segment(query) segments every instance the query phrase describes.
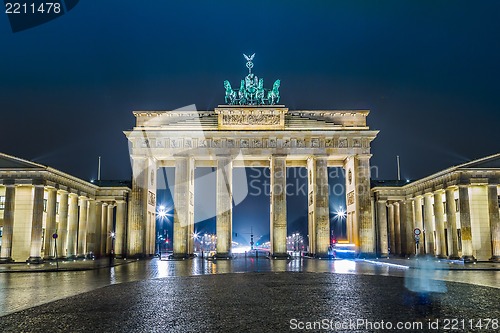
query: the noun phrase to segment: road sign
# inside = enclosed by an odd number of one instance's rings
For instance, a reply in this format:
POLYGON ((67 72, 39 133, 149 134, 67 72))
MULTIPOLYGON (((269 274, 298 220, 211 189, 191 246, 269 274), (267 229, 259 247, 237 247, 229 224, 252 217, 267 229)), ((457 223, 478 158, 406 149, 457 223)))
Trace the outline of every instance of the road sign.
POLYGON ((58 237, 58 234, 56 233, 55 233, 51 236, 55 239, 59 238, 58 237))
POLYGON ((418 236, 419 235, 421 234, 421 230, 419 228, 415 228, 414 231, 414 235, 418 236))

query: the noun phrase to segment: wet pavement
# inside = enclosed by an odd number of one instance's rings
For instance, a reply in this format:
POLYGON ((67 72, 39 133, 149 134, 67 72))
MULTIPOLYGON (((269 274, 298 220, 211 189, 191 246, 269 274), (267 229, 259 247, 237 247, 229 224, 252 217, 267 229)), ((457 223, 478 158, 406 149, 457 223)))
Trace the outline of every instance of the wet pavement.
MULTIPOLYGON (((260 273, 269 272, 293 272, 332 273, 362 275, 390 276, 399 278, 420 277, 420 271, 401 264, 409 261, 391 262, 372 262, 348 260, 313 260, 309 259, 273 260, 252 257, 246 258, 241 257, 234 260, 224 261, 209 261, 198 258, 182 261, 161 261, 157 259, 136 261, 127 261, 127 264, 114 267, 83 271, 37 272, 26 272, 4 273, 0 274, 0 316, 93 290, 115 284, 160 278, 250 272, 260 273)), ((500 271, 445 271, 436 269, 427 273, 425 278, 457 282, 500 288, 500 271)), ((83 264, 78 262, 73 264, 81 268, 83 264)), ((95 265, 88 261, 85 265, 95 265)))
MULTIPOLYGON (((431 332, 460 331, 497 332, 500 315, 498 304, 500 289, 451 282, 445 283, 446 292, 427 294, 409 292, 405 287, 406 280, 397 277, 380 275, 282 272, 265 272, 241 274, 217 274, 202 276, 180 276, 117 284, 4 316, 0 321, 0 331, 7 332, 272 332, 303 331, 308 327, 312 331, 327 330, 341 332, 370 332, 383 330, 402 331, 402 327, 408 328, 407 332, 431 332)), ((118 267, 127 269, 134 266, 126 265, 118 267)), ((167 268, 163 272, 167 274, 176 270, 171 271, 167 268)))

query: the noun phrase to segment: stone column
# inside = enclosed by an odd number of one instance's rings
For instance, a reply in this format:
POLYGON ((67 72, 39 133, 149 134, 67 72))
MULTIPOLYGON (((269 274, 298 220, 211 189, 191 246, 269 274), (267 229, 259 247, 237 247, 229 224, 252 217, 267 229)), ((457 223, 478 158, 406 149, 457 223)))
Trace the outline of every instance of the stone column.
MULTIPOLYGON (((190 157, 188 164, 188 196, 188 200, 187 204, 188 210, 187 219, 188 217, 187 236, 187 252, 188 256, 193 257, 194 255, 194 198, 194 173, 195 169, 194 164, 194 158, 190 157)), ((152 222, 153 240, 155 236, 155 219, 153 214, 152 218, 152 222)), ((232 222, 229 225, 229 234, 232 235, 232 222)), ((232 243, 230 238, 229 244, 229 248, 231 248, 232 243)), ((232 216, 230 220, 232 221, 232 216)), ((231 201, 232 203, 232 196, 231 201)), ((232 183, 232 177, 231 180, 232 183)))
POLYGON ((117 258, 123 258, 125 253, 125 237, 126 223, 127 203, 123 200, 118 200, 117 203, 116 219, 115 246, 115 254, 117 258))
POLYGON ((59 190, 59 208, 58 212, 59 218, 58 227, 57 234, 58 232, 57 245, 57 256, 60 258, 66 258, 67 254, 68 240, 68 192, 63 190, 59 190))
POLYGON ((70 193, 68 203, 69 201, 68 222, 68 250, 67 254, 68 258, 75 258, 76 254, 77 244, 76 244, 78 228, 78 195, 74 193, 70 193))
MULTIPOLYGON (((419 228, 423 233, 424 228, 423 219, 423 210, 422 203, 423 199, 420 195, 415 198, 414 204, 415 216, 415 228, 419 228)), ((422 233, 421 233, 418 248, 418 254, 422 255, 425 254, 425 250, 424 237, 422 233)))
POLYGON ((377 254, 381 257, 388 257, 388 239, 387 222, 388 224, 387 217, 387 213, 386 200, 378 199, 377 202, 377 213, 378 235, 379 239, 378 240, 379 253, 377 254))
POLYGON ((106 232, 107 236, 106 241, 106 253, 114 256, 114 247, 115 233, 113 217, 114 217, 114 205, 110 204, 108 204, 107 209, 107 221, 106 232))
MULTIPOLYGON (((316 188, 316 175, 315 160, 311 157, 307 159, 308 181, 308 198, 307 196, 308 204, 308 240, 309 248, 308 252, 309 256, 315 255, 316 251, 316 239, 315 206, 315 202, 316 198, 314 189, 316 188)), ((352 231, 350 234, 351 226, 350 215, 347 215, 347 229, 348 237, 349 241, 352 241, 352 231)))
POLYGON ((133 176, 131 198, 131 207, 130 220, 128 224, 128 247, 127 254, 132 257, 145 255, 145 234, 147 218, 148 204, 149 174, 148 159, 144 157, 133 157, 133 162, 132 166, 133 176))
POLYGON ((474 262, 475 260, 473 254, 472 237, 472 233, 470 215, 469 193, 469 189, 467 185, 459 185, 459 195, 460 217, 462 245, 462 257, 465 262, 474 262))
POLYGON ((390 248, 390 254, 392 255, 396 253, 395 232, 395 222, 394 218, 395 212, 394 205, 395 204, 392 203, 388 204, 388 224, 389 228, 390 248))
POLYGON ((175 178, 174 201, 174 210, 173 243, 174 257, 179 258, 184 258, 188 256, 189 251, 188 246, 189 246, 188 237, 192 237, 189 233, 190 229, 190 217, 191 213, 190 196, 190 182, 189 182, 191 171, 194 173, 194 164, 191 158, 183 156, 184 157, 177 157, 175 163, 175 178))
POLYGON ((435 253, 434 233, 433 222, 433 212, 432 197, 432 193, 426 193, 424 197, 424 222, 425 244, 425 251, 427 255, 434 255, 435 253))
POLYGON ((395 202, 394 205, 394 216, 395 236, 395 253, 400 255, 402 250, 401 243, 401 207, 400 202, 395 202))
POLYGON ((446 201, 446 211, 448 231, 447 236, 448 240, 449 254, 449 259, 459 259, 458 250, 458 239, 456 217, 455 189, 454 187, 449 187, 445 189, 446 201))
POLYGON ((109 249, 107 249, 107 241, 109 237, 107 221, 107 217, 108 205, 107 203, 103 203, 101 213, 101 231, 100 246, 100 250, 101 256, 104 256, 109 254, 109 249))
POLYGON ((492 244, 492 256, 491 261, 500 261, 500 223, 499 208, 498 195, 497 184, 488 184, 488 202, 490 221, 491 234, 492 244))
POLYGON ((103 204, 101 201, 97 201, 96 200, 95 205, 96 206, 94 216, 95 214, 95 227, 94 246, 93 251, 96 257, 100 257, 103 254, 101 246, 102 242, 101 240, 102 234, 102 210, 103 204))
MULTIPOLYGON (((148 231, 150 236, 149 237, 148 253, 151 257, 155 252, 156 232, 156 214, 151 214, 151 222, 149 226, 149 230, 148 231)), ((194 222, 193 224, 193 234, 194 232, 194 222)), ((193 253, 194 251, 194 245, 193 247, 193 253)))
POLYGON ((288 256, 286 247, 287 227, 286 200, 286 156, 282 155, 272 155, 270 162, 270 214, 271 248, 272 256, 276 258, 288 256))
POLYGON ((28 260, 29 263, 42 263, 43 261, 41 257, 43 226, 44 195, 44 185, 35 185, 34 187, 33 216, 32 220, 31 239, 30 256, 28 260))
MULTIPOLYGON (((328 256, 328 252, 330 245, 330 229, 329 206, 329 188, 328 179, 327 156, 315 156, 316 164, 316 174, 315 213, 316 248, 316 256, 320 257, 324 256, 328 256)), ((285 183, 286 185, 286 178, 285 183)))
POLYGON ((444 208, 442 195, 444 191, 439 190, 434 193, 434 214, 435 218, 436 238, 436 246, 437 254, 436 252, 437 257, 442 258, 446 258, 447 253, 446 252, 446 247, 444 227, 444 208))
POLYGON ((411 249, 411 247, 409 243, 407 238, 408 234, 408 227, 409 221, 408 206, 409 206, 411 202, 407 200, 404 200, 400 202, 400 235, 401 251, 401 255, 405 256, 408 255, 408 254, 411 249))
POLYGON ((84 196, 80 196, 80 203, 78 229, 78 237, 77 241, 78 243, 77 250, 78 248, 77 256, 81 258, 85 257, 86 251, 87 226, 88 210, 88 198, 84 196))
POLYGON ((407 250, 407 254, 410 255, 416 255, 417 253, 415 240, 414 236, 415 222, 415 217, 414 219, 415 213, 414 208, 415 200, 413 199, 409 199, 411 200, 407 200, 406 215, 407 218, 406 223, 406 234, 407 250))
MULTIPOLYGON (((328 256, 328 251, 330 244, 330 231, 329 208, 329 196, 327 160, 326 156, 315 156, 308 159, 308 163, 309 187, 308 191, 309 201, 309 228, 308 232, 313 243, 312 252, 316 257, 324 257, 328 256)), ((285 184, 286 186, 286 177, 285 184)))
POLYGON ((217 238, 216 249, 218 257, 229 257, 231 253, 232 237, 231 233, 232 225, 232 159, 228 156, 217 156, 217 164, 216 207, 217 220, 216 221, 216 228, 217 238))
POLYGON ((88 199, 88 214, 87 219, 86 242, 86 253, 91 253, 95 255, 96 249, 96 221, 96 211, 97 207, 96 205, 96 201, 92 199, 88 199))
POLYGON ((16 189, 15 185, 11 184, 6 184, 5 203, 4 216, 3 221, 3 225, 2 244, 0 256, 0 262, 8 262, 12 261, 12 250, 13 228, 14 219, 15 201, 15 193, 16 189))
POLYGON ((372 220, 371 193, 370 180, 370 166, 369 162, 370 156, 356 156, 358 161, 356 171, 356 183, 357 187, 356 192, 358 205, 357 208, 357 214, 359 235, 360 247, 360 256, 370 257, 375 255, 375 232, 372 220))
POLYGON ((57 192, 55 188, 47 188, 47 195, 46 220, 46 224, 44 242, 44 259, 53 259, 55 256, 55 244, 54 240, 52 236, 56 231, 56 212, 57 192))

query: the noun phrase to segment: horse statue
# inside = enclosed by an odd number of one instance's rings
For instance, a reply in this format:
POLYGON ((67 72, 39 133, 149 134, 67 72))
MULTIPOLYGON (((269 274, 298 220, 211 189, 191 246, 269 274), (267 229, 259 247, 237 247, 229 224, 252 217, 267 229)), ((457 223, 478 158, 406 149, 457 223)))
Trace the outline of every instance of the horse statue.
POLYGON ((267 97, 269 104, 272 105, 279 103, 280 96, 279 93, 280 81, 279 79, 274 82, 272 90, 269 91, 267 97))
POLYGON ((236 93, 232 88, 230 82, 227 80, 224 81, 225 95, 225 103, 231 105, 235 104, 236 100, 236 93))
POLYGON ((244 105, 245 104, 247 100, 246 99, 246 95, 245 80, 241 80, 240 88, 238 94, 239 103, 240 105, 244 105))
POLYGON ((259 79, 257 88, 256 93, 256 97, 257 103, 261 105, 265 104, 265 90, 263 86, 263 78, 259 79))

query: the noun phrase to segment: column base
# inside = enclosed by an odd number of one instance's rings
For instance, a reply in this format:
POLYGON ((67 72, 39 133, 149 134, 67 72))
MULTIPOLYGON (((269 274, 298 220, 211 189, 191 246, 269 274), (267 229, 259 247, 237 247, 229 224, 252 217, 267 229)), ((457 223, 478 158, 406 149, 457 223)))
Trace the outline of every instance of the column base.
MULTIPOLYGON (((117 259, 125 259, 123 258, 132 259, 143 259, 147 258, 147 256, 146 254, 142 254, 140 253, 132 255, 118 254, 115 253, 113 256, 117 259)), ((109 253, 108 256, 109 258, 109 253)))
POLYGON ((77 258, 77 256, 75 255, 69 255, 68 257, 67 255, 67 260, 76 260, 77 258))
POLYGON ((446 259, 448 258, 444 255, 440 254, 441 255, 436 255, 436 258, 441 259, 446 259))
POLYGON ((378 258, 388 258, 389 256, 389 254, 387 253, 382 253, 378 255, 378 258))
POLYGON ((476 258, 475 260, 474 256, 462 256, 462 261, 463 259, 464 263, 472 263, 476 262, 476 258))
POLYGON ((491 256, 493 257, 489 259, 489 261, 496 262, 500 262, 500 256, 491 256))
POLYGON ((358 259, 374 259, 376 258, 376 254, 372 252, 359 252, 357 256, 358 259))
POLYGON ((460 260, 460 257, 455 255, 452 255, 447 258, 450 260, 460 260))
POLYGON ((29 257, 29 259, 25 262, 32 264, 40 264, 44 263, 44 262, 43 258, 39 257, 29 257))
POLYGON ((183 260, 188 259, 190 258, 188 254, 181 253, 179 254, 180 253, 175 253, 171 255, 170 254, 169 259, 176 260, 183 260))
POLYGON ((0 258, 0 264, 3 263, 12 263, 15 261, 10 257, 2 257, 4 258, 0 258))
POLYGON ((217 253, 214 255, 214 259, 219 260, 228 260, 232 259, 232 257, 230 253, 217 253))
POLYGON ((321 259, 319 260, 324 259, 328 260, 331 259, 335 259, 335 256, 334 255, 330 255, 327 253, 320 254, 322 253, 318 254, 315 254, 314 257, 316 259, 321 259))
POLYGON ((290 255, 287 253, 275 253, 271 254, 270 258, 273 259, 279 259, 277 260, 286 259, 290 259, 290 255))

